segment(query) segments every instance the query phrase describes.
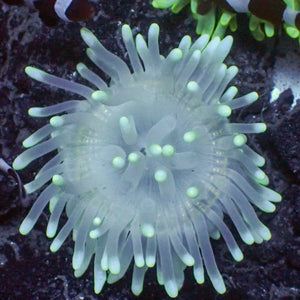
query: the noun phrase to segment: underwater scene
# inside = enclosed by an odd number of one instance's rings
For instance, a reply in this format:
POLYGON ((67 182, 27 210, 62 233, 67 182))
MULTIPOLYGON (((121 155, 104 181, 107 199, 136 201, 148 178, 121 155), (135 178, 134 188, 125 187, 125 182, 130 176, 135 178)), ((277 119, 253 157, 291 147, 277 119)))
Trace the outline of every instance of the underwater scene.
POLYGON ((32 300, 37 299, 209 299, 300 299, 300 0, 118 0, 112 1, 90 0, 0 0, 0 288, 0 299, 32 300))

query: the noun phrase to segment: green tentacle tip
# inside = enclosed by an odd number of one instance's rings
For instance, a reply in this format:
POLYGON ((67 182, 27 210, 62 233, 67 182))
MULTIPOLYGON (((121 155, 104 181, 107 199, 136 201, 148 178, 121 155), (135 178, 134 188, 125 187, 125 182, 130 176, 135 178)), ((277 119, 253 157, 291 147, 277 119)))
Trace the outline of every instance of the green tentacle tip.
POLYGON ((162 149, 160 145, 158 144, 152 144, 149 148, 150 153, 154 156, 158 156, 162 153, 162 149))
POLYGON ((58 175, 54 175, 52 178, 52 181, 54 185, 59 186, 60 186, 60 187, 64 185, 65 182, 62 176, 57 174, 58 175))
POLYGON ((132 163, 136 163, 140 160, 140 156, 137 152, 133 152, 129 154, 128 157, 128 161, 132 163))
POLYGON ((199 189, 196 187, 191 186, 191 187, 188 188, 186 192, 186 194, 189 198, 193 198, 192 199, 197 197, 199 194, 199 189))
POLYGON ((27 218, 25 218, 21 224, 19 230, 19 232, 23 235, 27 235, 32 229, 33 225, 31 220, 27 218))
POLYGON ((196 140, 198 137, 198 135, 196 131, 192 130, 193 131, 189 131, 185 133, 184 132, 183 139, 186 143, 191 143, 195 141, 196 141, 196 140))
POLYGON ((168 157, 173 156, 174 152, 175 152, 175 150, 173 146, 169 144, 165 145, 164 145, 162 149, 162 154, 166 157, 168 157))
POLYGON ((125 166, 125 162, 124 158, 123 158, 120 156, 115 156, 117 157, 113 158, 112 163, 113 167, 117 169, 120 169, 124 167, 125 166))
POLYGON ((155 172, 154 176, 155 180, 159 183, 161 183, 167 180, 167 172, 165 170, 159 169, 155 172))
POLYGON ((27 165, 27 163, 21 158, 23 157, 18 156, 14 161, 12 165, 15 170, 20 170, 24 169, 27 165))
POLYGON ((218 108, 218 114, 223 117, 229 117, 231 114, 231 108, 227 105, 219 105, 218 108))
POLYGON ((240 147, 244 145, 247 141, 247 137, 243 134, 240 134, 236 135, 233 139, 233 143, 236 147, 240 147))
POLYGON ((103 91, 99 90, 98 90, 94 92, 93 92, 91 96, 92 100, 102 102, 107 100, 108 98, 108 94, 103 91))
POLYGON ((152 224, 146 223, 145 223, 141 225, 141 231, 144 236, 148 238, 150 238, 154 236, 155 232, 155 230, 152 224))
POLYGON ((50 119, 50 125, 53 127, 57 127, 55 128, 63 126, 64 122, 64 121, 63 117, 59 116, 55 116, 50 119))

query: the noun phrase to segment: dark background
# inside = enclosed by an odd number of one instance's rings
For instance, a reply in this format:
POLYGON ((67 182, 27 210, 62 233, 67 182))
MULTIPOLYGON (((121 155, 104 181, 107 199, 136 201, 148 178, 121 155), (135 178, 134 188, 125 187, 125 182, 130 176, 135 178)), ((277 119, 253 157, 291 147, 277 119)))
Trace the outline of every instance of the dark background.
MULTIPOLYGON (((284 34, 262 42, 254 41, 247 28, 248 21, 246 16, 239 16, 239 30, 234 34, 234 45, 226 61, 228 65, 236 64, 241 70, 232 83, 238 87, 241 95, 256 89, 261 99, 251 106, 234 113, 230 119, 235 122, 262 121, 267 123, 269 129, 266 133, 249 137, 249 145, 266 158, 265 172, 270 176, 270 187, 282 194, 283 199, 273 214, 257 213, 272 232, 272 239, 260 245, 248 246, 242 243, 231 223, 227 222, 234 233, 245 257, 241 263, 233 261, 223 240, 212 242, 217 262, 228 290, 223 296, 216 293, 207 277, 204 285, 198 285, 194 280, 191 268, 187 268, 185 282, 177 299, 300 299, 300 293, 300 136, 300 111, 299 104, 291 110, 293 99, 290 91, 284 92, 276 102, 269 104, 269 96, 273 87, 272 76, 276 57, 286 55, 280 46, 287 39, 284 34)), ((25 75, 24 68, 30 64, 62 77, 81 81, 74 69, 80 60, 91 66, 85 54, 86 47, 79 34, 80 27, 88 26, 109 50, 124 58, 125 50, 121 40, 120 30, 123 23, 130 24, 135 33, 141 32, 145 36, 151 22, 157 22, 161 28, 160 48, 164 56, 177 45, 181 37, 188 33, 195 40, 195 22, 186 7, 179 15, 174 15, 168 10, 161 11, 153 9, 149 1, 115 0, 95 3, 96 15, 94 20, 84 23, 65 23, 61 21, 57 27, 49 28, 42 24, 36 12, 24 6, 1 7, 0 15, 0 156, 10 164, 23 150, 21 143, 28 135, 39 128, 46 121, 28 117, 27 111, 30 106, 45 106, 73 98, 69 93, 35 82, 25 75)), ((19 198, 16 184, 13 179, 0 173, 0 299, 137 299, 130 291, 131 279, 131 268, 122 280, 112 285, 106 284, 100 295, 93 294, 93 266, 89 268, 82 278, 75 278, 71 267, 73 242, 70 237, 57 253, 51 253, 49 247, 51 240, 47 239, 45 233, 48 216, 46 209, 29 236, 21 236, 17 230, 37 194, 30 195, 25 201, 19 198)), ((147 272, 145 279, 144 290, 139 299, 168 299, 167 292, 157 283, 155 269, 147 272)), ((45 161, 42 157, 19 174, 24 182, 29 182, 45 161)), ((291 45, 300 57, 298 41, 291 41, 291 45)))

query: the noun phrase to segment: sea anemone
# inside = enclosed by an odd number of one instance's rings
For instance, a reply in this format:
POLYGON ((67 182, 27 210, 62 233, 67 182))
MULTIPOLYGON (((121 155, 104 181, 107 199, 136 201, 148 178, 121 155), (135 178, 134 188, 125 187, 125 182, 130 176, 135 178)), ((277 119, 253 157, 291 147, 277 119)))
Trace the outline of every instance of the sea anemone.
POLYGON ((300 0, 222 0, 224 1, 216 0, 152 0, 153 7, 163 9, 171 7, 172 13, 179 13, 184 7, 190 3, 190 8, 194 18, 197 20, 196 32, 199 34, 208 34, 213 37, 218 36, 223 37, 226 30, 229 27, 231 31, 237 31, 238 25, 236 15, 240 13, 247 13, 249 16, 249 29, 256 40, 261 41, 266 37, 273 37, 275 33, 275 28, 278 28, 283 22, 286 33, 292 38, 298 38, 300 44, 300 0))
POLYGON ((75 244, 73 266, 76 276, 82 276, 94 255, 94 289, 96 294, 101 291, 105 282, 112 283, 123 277, 133 259, 132 291, 136 296, 142 292, 145 272, 156 265, 158 283, 164 286, 169 296, 176 297, 184 281, 185 266, 192 266, 197 283, 204 283, 204 266, 217 293, 224 293, 226 289, 221 275, 216 264, 209 237, 216 238, 223 237, 234 259, 238 261, 243 260, 243 255, 232 234, 223 221, 224 212, 231 218, 243 241, 248 244, 257 243, 271 239, 270 231, 257 217, 252 205, 266 212, 272 212, 276 209, 273 203, 281 200, 280 195, 265 186, 269 179, 259 167, 264 166, 264 159, 247 146, 245 134, 264 132, 267 126, 262 123, 241 124, 229 122, 228 118, 232 110, 249 105, 259 97, 255 92, 236 98, 237 88, 233 86, 226 88, 238 70, 236 66, 227 67, 223 62, 231 47, 232 37, 210 39, 206 34, 192 43, 190 36, 184 36, 178 47, 172 50, 167 57, 160 55, 158 42, 159 26, 153 23, 148 30, 148 45, 139 33, 135 43, 129 25, 122 26, 122 34, 133 72, 128 67, 126 63, 106 49, 87 28, 80 29, 82 37, 88 46, 87 54, 91 60, 111 78, 109 85, 81 62, 77 66, 78 73, 89 82, 88 86, 62 79, 32 67, 27 67, 26 72, 31 78, 81 95, 86 100, 73 100, 43 108, 29 108, 29 115, 35 117, 51 117, 49 123, 34 133, 23 142, 24 147, 29 148, 16 158, 13 165, 16 170, 22 169, 41 156, 55 151, 55 156, 43 166, 32 182, 25 185, 26 191, 31 194, 46 185, 20 227, 21 234, 29 234, 48 202, 50 214, 46 235, 51 238, 56 236, 50 247, 53 252, 57 251, 72 231, 75 244), (57 235, 59 219, 65 208, 68 219, 57 235))

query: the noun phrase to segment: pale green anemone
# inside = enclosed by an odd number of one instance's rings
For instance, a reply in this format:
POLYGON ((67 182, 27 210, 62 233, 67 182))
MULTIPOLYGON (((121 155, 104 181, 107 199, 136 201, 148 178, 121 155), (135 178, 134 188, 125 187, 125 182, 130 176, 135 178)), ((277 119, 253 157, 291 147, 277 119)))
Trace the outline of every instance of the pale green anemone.
POLYGON ((101 69, 112 78, 108 84, 82 63, 77 64, 77 71, 89 84, 84 85, 59 78, 32 67, 26 67, 26 73, 35 80, 74 92, 85 100, 73 100, 43 108, 31 107, 28 114, 33 117, 51 117, 49 123, 34 133, 23 142, 24 147, 29 148, 16 158, 13 165, 16 170, 22 169, 38 158, 53 151, 55 156, 46 163, 31 182, 24 185, 28 194, 44 188, 20 227, 21 234, 29 234, 45 207, 49 205, 50 216, 47 229, 47 236, 54 239, 50 247, 53 252, 57 251, 71 232, 75 243, 73 266, 76 276, 81 276, 94 258, 94 292, 99 294, 105 283, 113 283, 123 277, 133 260, 132 292, 137 296, 142 292, 145 272, 156 265, 157 279, 171 297, 176 297, 184 282, 184 270, 188 266, 193 268, 195 280, 200 284, 204 282, 204 267, 217 293, 225 293, 225 285, 217 266, 209 237, 217 239, 222 235, 233 258, 238 261, 243 260, 243 255, 231 232, 223 221, 223 215, 227 214, 232 220, 242 240, 247 244, 260 243, 271 238, 271 234, 267 227, 260 222, 254 210, 253 205, 266 212, 272 212, 276 209, 273 203, 281 200, 280 195, 266 187, 269 179, 260 168, 265 160, 246 145, 246 134, 265 132, 265 123, 238 124, 229 122, 228 118, 232 111, 250 104, 259 98, 255 92, 236 98, 237 87, 226 87, 238 71, 235 66, 227 67, 223 62, 231 47, 233 37, 215 38, 209 42, 209 35, 203 35, 192 44, 190 36, 183 37, 178 46, 165 57, 159 53, 159 25, 151 24, 148 34, 148 44, 139 33, 135 42, 129 25, 122 26, 122 34, 133 72, 129 68, 123 60, 106 50, 89 29, 83 28, 80 33, 88 46, 87 55, 101 69), (65 210, 68 220, 57 234, 60 217, 65 210))

